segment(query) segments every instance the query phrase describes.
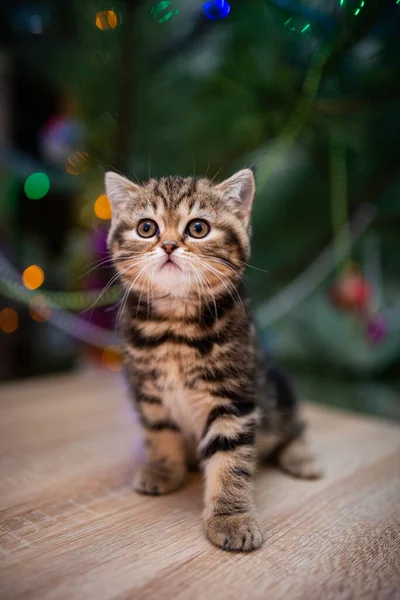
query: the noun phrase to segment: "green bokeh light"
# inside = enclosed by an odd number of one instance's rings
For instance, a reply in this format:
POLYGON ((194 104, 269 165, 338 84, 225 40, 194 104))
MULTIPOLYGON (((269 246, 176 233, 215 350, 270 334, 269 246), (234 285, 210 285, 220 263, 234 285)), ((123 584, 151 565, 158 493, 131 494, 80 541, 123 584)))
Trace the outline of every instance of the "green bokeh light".
POLYGON ((48 193, 50 186, 50 181, 48 177, 45 173, 38 172, 30 175, 26 180, 24 185, 24 189, 26 196, 30 199, 39 199, 44 197, 48 193))
POLYGON ((173 8, 172 4, 172 0, 162 0, 153 6, 151 12, 154 18, 160 23, 168 21, 174 16, 178 14, 179 9, 173 8), (171 10, 167 11, 168 8, 171 8, 171 10))

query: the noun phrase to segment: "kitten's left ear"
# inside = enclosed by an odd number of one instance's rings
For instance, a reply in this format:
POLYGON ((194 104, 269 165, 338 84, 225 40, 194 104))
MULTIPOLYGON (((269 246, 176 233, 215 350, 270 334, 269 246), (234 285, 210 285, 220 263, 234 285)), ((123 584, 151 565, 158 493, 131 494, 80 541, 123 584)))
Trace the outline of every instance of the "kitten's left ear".
POLYGON ((139 186, 128 179, 114 172, 105 172, 105 187, 106 193, 111 203, 113 216, 114 217, 118 216, 124 209, 127 202, 138 194, 140 190, 139 186))
POLYGON ((251 210, 255 192, 255 181, 253 172, 249 169, 243 169, 232 176, 228 179, 217 185, 216 188, 219 192, 223 194, 235 214, 248 226, 250 220, 251 210))

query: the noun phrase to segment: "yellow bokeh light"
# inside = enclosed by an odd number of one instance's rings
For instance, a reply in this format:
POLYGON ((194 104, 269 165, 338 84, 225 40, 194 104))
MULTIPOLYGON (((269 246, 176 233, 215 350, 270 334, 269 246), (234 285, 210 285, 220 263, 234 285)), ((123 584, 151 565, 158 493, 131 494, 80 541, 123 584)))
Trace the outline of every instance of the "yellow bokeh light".
POLYGON ((39 266, 35 265, 31 265, 25 269, 22 275, 22 281, 24 286, 28 289, 33 290, 39 288, 43 284, 44 280, 44 272, 39 266))
POLYGON ((19 320, 18 313, 14 309, 10 308, 5 308, 0 311, 0 328, 3 332, 8 333, 12 333, 18 329, 19 320))
POLYGON ((108 368, 110 370, 115 372, 122 371, 123 368, 121 351, 120 347, 115 345, 110 345, 105 348, 103 352, 102 357, 103 362, 108 368))
POLYGON ((116 13, 112 10, 108 10, 106 11, 101 11, 97 12, 96 17, 95 24, 100 30, 115 29, 118 24, 118 18, 116 13))
POLYGON ((107 195, 103 194, 98 197, 95 202, 94 207, 94 211, 97 217, 103 220, 110 220, 112 216, 112 212, 111 205, 109 199, 107 195))
POLYGON ((44 296, 39 295, 33 297, 29 303, 29 312, 31 317, 39 323, 43 323, 47 321, 50 317, 52 312, 51 308, 47 306, 44 296))

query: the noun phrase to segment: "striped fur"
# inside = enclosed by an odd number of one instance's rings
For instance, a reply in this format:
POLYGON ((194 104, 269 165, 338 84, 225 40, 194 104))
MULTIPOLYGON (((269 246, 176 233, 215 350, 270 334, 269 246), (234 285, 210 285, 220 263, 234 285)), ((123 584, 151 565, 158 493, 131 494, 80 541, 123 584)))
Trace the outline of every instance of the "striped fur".
POLYGON ((106 190, 113 206, 113 217, 108 241, 118 275, 126 290, 121 311, 120 327, 124 343, 125 368, 145 436, 147 453, 145 463, 135 476, 134 487, 140 493, 161 494, 170 492, 182 485, 189 463, 196 461, 202 466, 205 476, 205 498, 204 521, 206 534, 213 543, 226 550, 253 550, 262 543, 262 535, 254 511, 253 486, 257 457, 260 453, 274 457, 283 469, 297 476, 317 477, 318 470, 304 440, 294 395, 284 376, 275 369, 267 369, 258 348, 248 302, 242 287, 243 272, 250 253, 250 215, 255 186, 251 170, 243 170, 221 184, 215 185, 207 179, 171 177, 138 185, 114 173, 106 174, 106 190), (210 228, 209 234, 199 239, 191 237, 186 225, 193 220, 204 220, 210 228), (144 219, 157 223, 156 234, 148 238, 141 237, 136 227, 144 219))

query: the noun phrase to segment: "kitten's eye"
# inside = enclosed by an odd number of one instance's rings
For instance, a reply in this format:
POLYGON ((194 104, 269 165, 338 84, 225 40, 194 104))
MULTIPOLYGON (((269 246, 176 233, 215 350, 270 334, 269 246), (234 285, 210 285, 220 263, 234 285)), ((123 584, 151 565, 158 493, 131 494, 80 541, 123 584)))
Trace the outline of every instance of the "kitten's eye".
POLYGON ((150 219, 144 219, 139 222, 139 223, 137 227, 137 233, 138 233, 140 237, 146 238, 150 238, 154 236, 158 232, 158 228, 157 224, 154 220, 150 219))
POLYGON ((190 236, 197 239, 205 237, 209 232, 210 228, 209 224, 205 221, 200 219, 194 219, 188 223, 186 229, 186 233, 190 236))

